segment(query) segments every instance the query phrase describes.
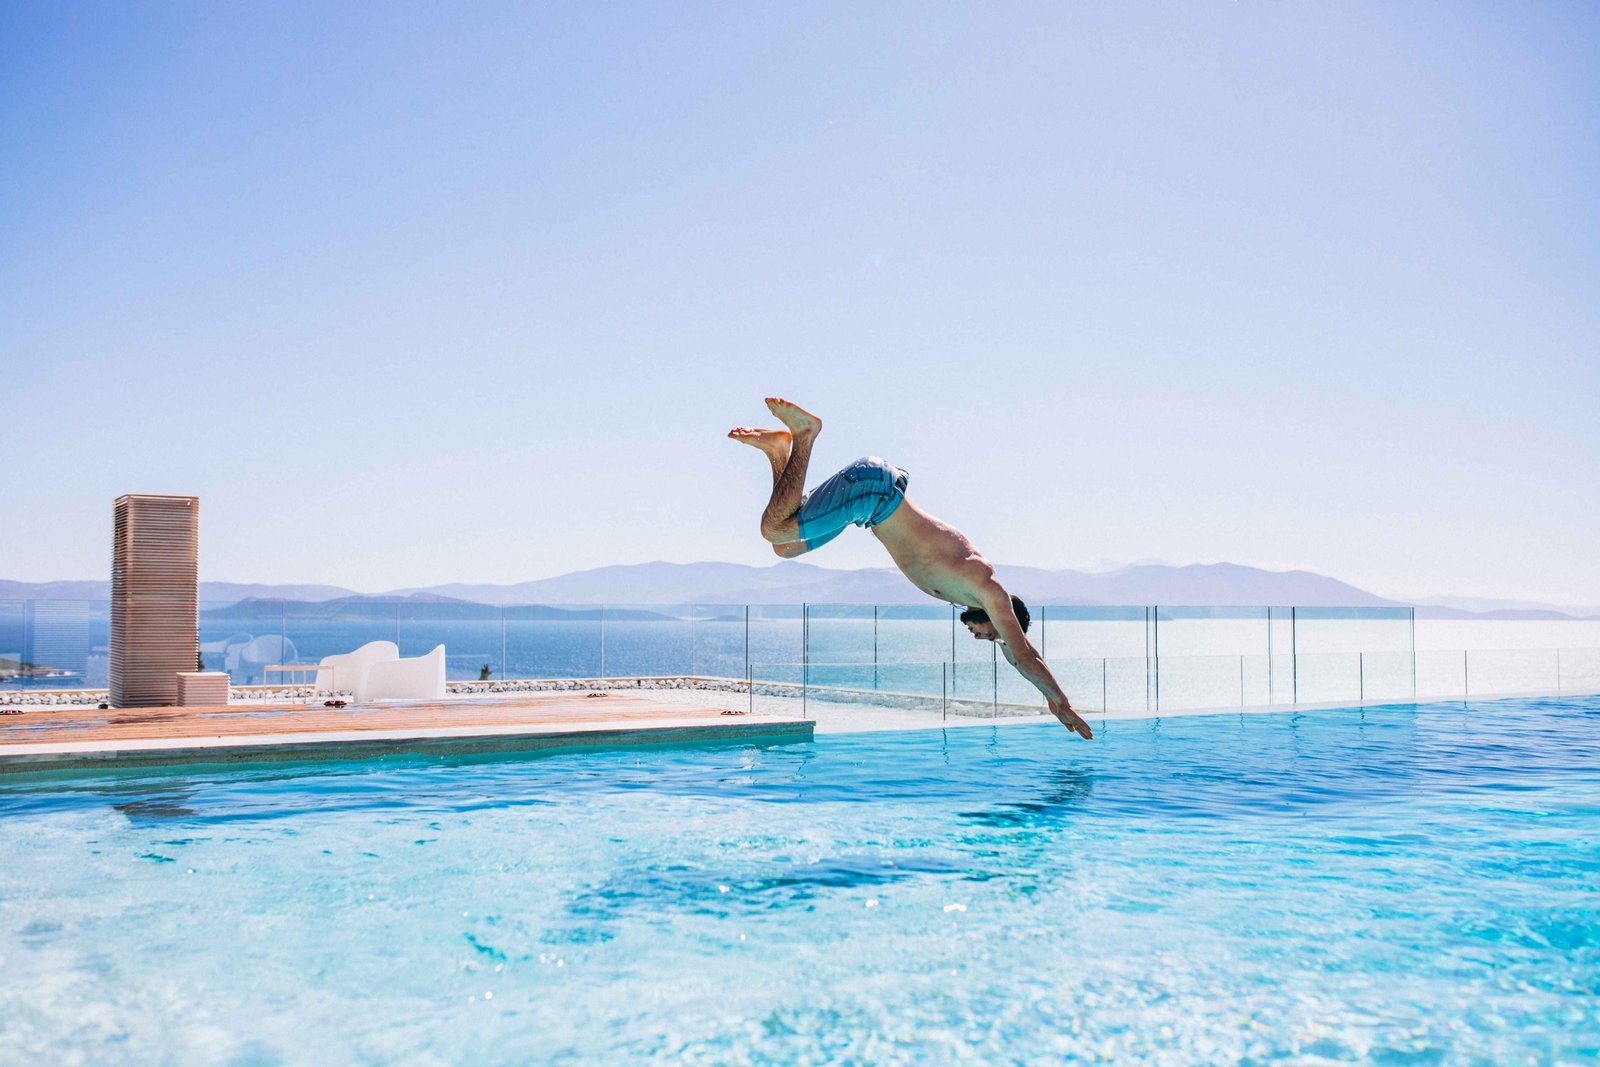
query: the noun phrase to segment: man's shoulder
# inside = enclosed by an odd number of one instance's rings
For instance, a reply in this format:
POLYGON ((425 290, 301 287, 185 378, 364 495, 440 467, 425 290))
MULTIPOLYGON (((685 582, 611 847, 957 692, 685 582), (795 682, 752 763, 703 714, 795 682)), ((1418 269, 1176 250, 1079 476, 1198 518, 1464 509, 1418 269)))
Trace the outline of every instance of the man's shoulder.
POLYGON ((995 577, 994 568, 988 562, 979 558, 980 566, 973 568, 970 572, 973 591, 979 599, 979 606, 987 608, 996 604, 1010 605, 1010 595, 995 577))

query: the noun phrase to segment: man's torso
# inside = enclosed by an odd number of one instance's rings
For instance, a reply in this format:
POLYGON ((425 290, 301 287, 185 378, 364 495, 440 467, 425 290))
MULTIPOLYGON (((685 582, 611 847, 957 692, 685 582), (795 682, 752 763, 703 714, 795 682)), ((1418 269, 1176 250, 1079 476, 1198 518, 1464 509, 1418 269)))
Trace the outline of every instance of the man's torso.
POLYGON ((924 512, 907 499, 890 517, 871 529, 898 567, 913 584, 931 596, 960 606, 979 606, 982 602, 982 590, 993 583, 993 568, 960 531, 924 512))

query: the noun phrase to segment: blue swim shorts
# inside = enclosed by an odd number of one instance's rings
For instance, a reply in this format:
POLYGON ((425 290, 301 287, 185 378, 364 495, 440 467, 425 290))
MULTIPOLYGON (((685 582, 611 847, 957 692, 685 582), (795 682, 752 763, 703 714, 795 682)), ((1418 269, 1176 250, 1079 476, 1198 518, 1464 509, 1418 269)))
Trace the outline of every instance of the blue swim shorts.
POLYGON ((907 472, 876 457, 865 457, 850 464, 818 486, 803 499, 798 515, 800 536, 810 550, 827 543, 852 524, 870 528, 884 521, 892 515, 904 498, 908 477, 907 472))

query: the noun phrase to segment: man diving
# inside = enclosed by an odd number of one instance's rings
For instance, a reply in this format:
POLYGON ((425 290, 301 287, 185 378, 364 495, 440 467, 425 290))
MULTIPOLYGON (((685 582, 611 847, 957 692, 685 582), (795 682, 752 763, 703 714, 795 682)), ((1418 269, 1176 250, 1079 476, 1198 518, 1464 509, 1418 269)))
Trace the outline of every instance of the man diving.
POLYGON ((871 530, 909 581, 927 594, 966 609, 960 617, 976 640, 998 641, 1005 658, 1044 696, 1052 714, 1066 727, 1086 739, 1093 737, 1089 725, 1074 711, 1043 660, 1025 636, 1030 616, 1021 599, 1010 596, 995 578, 993 567, 960 531, 931 516, 906 499, 907 473, 876 457, 857 460, 806 494, 804 488, 812 447, 822 425, 821 420, 785 399, 768 397, 765 404, 786 429, 734 428, 727 436, 761 450, 770 461, 775 486, 760 522, 761 533, 780 557, 793 558, 823 545, 852 523, 871 530))

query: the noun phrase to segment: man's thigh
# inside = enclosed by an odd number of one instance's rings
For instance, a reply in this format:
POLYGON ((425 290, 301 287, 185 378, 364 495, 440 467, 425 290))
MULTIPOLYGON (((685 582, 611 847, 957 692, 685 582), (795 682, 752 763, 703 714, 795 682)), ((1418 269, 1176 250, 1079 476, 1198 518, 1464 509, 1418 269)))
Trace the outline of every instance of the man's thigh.
POLYGON ((863 505, 862 486, 849 476, 854 464, 828 478, 804 497, 795 517, 797 539, 805 541, 810 549, 814 549, 838 536, 845 528, 860 521, 860 512, 863 505))

